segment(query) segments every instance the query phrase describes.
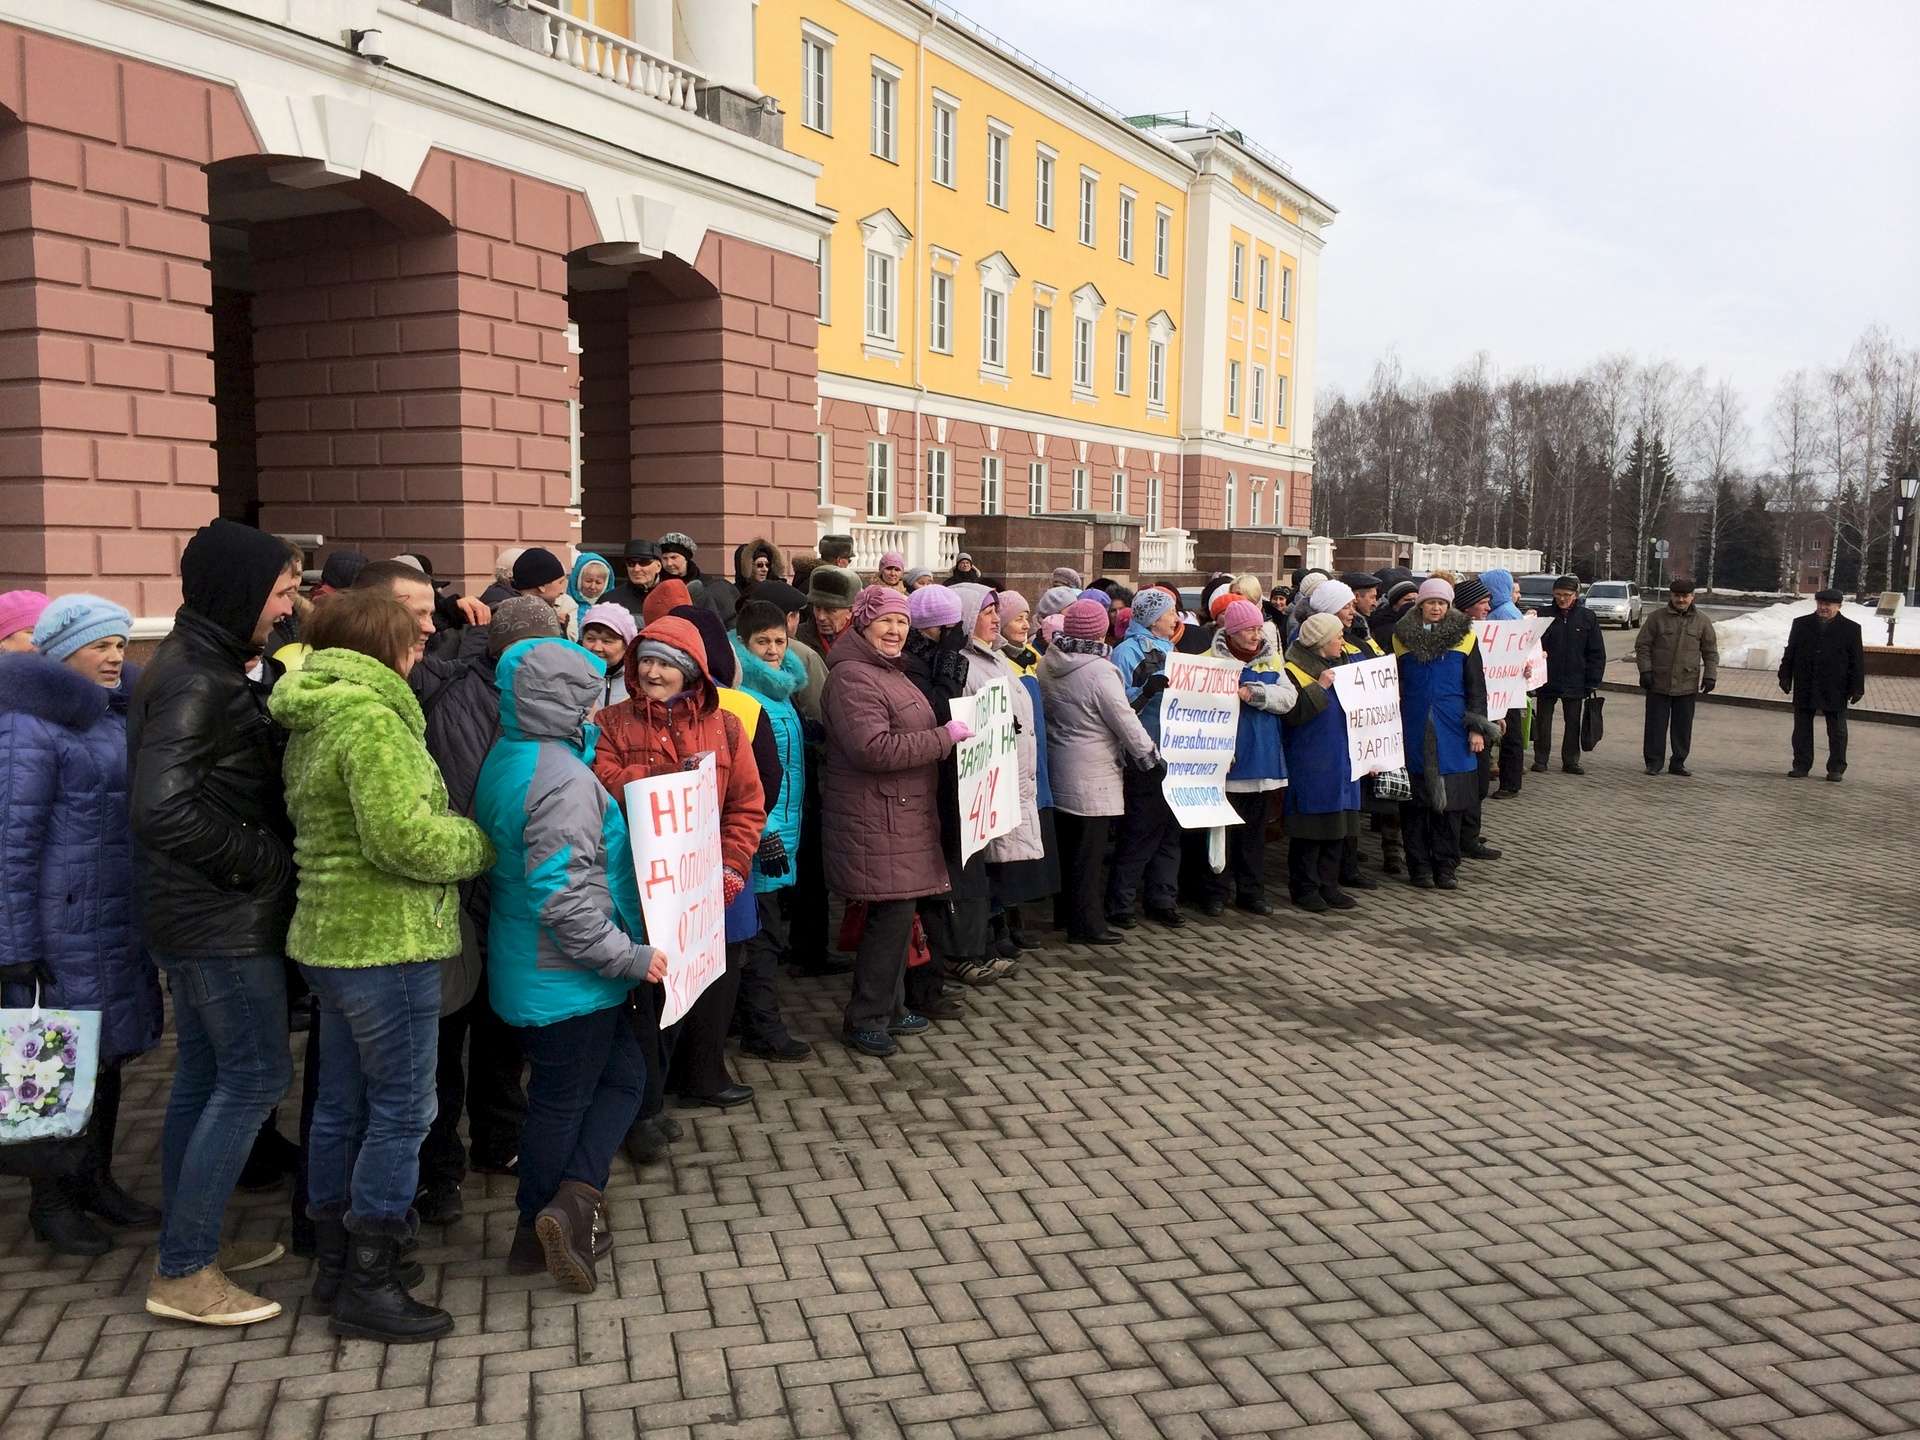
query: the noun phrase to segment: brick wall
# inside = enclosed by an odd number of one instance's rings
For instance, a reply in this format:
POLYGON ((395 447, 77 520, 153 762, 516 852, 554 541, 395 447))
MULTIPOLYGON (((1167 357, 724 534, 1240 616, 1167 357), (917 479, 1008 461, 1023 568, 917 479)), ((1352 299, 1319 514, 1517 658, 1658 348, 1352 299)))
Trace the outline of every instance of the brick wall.
POLYGON ((13 118, 0 133, 0 584, 102 592, 140 614, 167 614, 178 605, 177 556, 185 537, 214 515, 216 481, 206 179, 202 165, 258 151, 258 143, 232 91, 199 79, 0 24, 0 105, 13 118))

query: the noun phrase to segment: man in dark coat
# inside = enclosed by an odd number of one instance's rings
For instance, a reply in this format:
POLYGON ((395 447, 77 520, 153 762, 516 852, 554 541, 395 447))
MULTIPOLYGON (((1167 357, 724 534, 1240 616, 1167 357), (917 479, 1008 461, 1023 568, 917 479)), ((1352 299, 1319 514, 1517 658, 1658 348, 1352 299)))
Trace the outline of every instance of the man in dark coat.
POLYGON ((1596 691, 1605 673, 1606 653, 1600 627, 1580 598, 1578 577, 1565 574, 1554 581, 1552 617, 1540 639, 1548 664, 1548 680, 1538 693, 1538 708, 1534 728, 1534 772, 1546 772, 1552 748, 1552 722, 1556 703, 1564 710, 1562 768, 1567 774, 1584 775, 1580 760, 1585 701, 1596 691))
POLYGON ((1805 778, 1811 771, 1814 755, 1813 721, 1816 711, 1825 717, 1828 748, 1826 780, 1838 783, 1845 772, 1848 735, 1846 707, 1863 699, 1865 686, 1863 637, 1860 624, 1840 614, 1842 595, 1837 589, 1817 592, 1815 613, 1795 619, 1777 676, 1782 690, 1792 695, 1794 711, 1791 778, 1805 778))
POLYGON ((659 546, 651 539, 629 540, 623 551, 624 580, 607 594, 606 601, 624 606, 634 617, 637 623, 642 622, 644 601, 662 576, 662 558, 659 546))

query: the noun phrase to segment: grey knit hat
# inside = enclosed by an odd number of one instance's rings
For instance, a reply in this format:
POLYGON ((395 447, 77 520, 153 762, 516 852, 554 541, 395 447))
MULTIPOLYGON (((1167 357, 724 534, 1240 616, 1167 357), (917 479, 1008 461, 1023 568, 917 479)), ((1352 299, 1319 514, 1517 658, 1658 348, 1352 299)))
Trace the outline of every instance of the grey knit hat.
POLYGON ((562 632, 559 616, 553 605, 536 596, 523 595, 507 599, 494 608, 488 630, 487 650, 490 656, 496 659, 516 641, 536 637, 558 637, 562 632))

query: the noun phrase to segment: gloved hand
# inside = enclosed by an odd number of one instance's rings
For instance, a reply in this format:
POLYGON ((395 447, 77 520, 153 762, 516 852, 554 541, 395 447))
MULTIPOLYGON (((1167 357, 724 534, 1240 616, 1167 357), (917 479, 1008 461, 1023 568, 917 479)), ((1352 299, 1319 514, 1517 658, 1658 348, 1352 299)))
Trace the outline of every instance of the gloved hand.
POLYGON ((723 868, 723 889, 725 903, 730 906, 746 888, 746 879, 731 868, 723 868))
POLYGON ((956 718, 948 721, 943 728, 956 744, 970 738, 974 733, 969 725, 964 721, 956 718))
POLYGON ((28 986, 51 987, 53 982, 52 974, 43 963, 36 961, 23 961, 0 967, 0 983, 28 986))
POLYGON ((1639 675, 1639 687, 1644 691, 1650 691, 1653 684, 1653 676, 1651 672, 1641 672, 1639 675))
POLYGON ((772 877, 778 877, 787 874, 790 868, 789 857, 781 836, 776 832, 769 832, 763 839, 755 855, 755 864, 762 874, 772 877))
POLYGON ((1162 693, 1168 687, 1168 678, 1164 671, 1156 670, 1141 683, 1139 701, 1145 701, 1162 693))
POLYGON ((1157 768, 1162 768, 1163 763, 1157 753, 1139 757, 1135 757, 1132 762, 1135 768, 1144 773, 1154 772, 1157 768))
POLYGON ((1779 687, 1783 693, 1791 695, 1792 687, 1790 681, 1782 679, 1779 683, 1779 687))
POLYGON ((1142 656, 1133 673, 1131 682, 1136 688, 1145 685, 1151 677, 1162 675, 1166 661, 1166 653, 1156 648, 1149 648, 1142 656))
POLYGON ((1716 680, 1712 678, 1702 680, 1700 693, 1704 695, 1712 693, 1716 687, 1716 680))

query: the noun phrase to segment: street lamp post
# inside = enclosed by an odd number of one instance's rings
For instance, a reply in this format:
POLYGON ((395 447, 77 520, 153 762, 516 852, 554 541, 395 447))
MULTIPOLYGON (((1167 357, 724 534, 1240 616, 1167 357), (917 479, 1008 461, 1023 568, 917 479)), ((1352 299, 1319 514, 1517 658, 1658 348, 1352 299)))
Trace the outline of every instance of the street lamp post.
POLYGON ((1901 507, 1901 522, 1907 530, 1908 564, 1905 599, 1908 606, 1920 606, 1920 517, 1914 514, 1916 494, 1920 494, 1920 467, 1910 463, 1900 481, 1901 507))

